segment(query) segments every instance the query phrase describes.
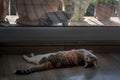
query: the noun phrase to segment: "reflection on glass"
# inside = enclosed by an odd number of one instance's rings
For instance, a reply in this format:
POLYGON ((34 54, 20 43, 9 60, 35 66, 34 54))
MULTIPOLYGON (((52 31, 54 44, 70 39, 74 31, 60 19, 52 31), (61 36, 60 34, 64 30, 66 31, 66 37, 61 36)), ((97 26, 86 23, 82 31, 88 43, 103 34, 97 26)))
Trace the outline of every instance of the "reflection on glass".
POLYGON ((101 26, 99 25, 108 26, 120 26, 120 0, 33 0, 0 0, 0 24, 3 25, 12 25, 10 24, 19 25, 26 25, 39 26, 37 25, 44 26, 92 26, 96 25, 101 26))

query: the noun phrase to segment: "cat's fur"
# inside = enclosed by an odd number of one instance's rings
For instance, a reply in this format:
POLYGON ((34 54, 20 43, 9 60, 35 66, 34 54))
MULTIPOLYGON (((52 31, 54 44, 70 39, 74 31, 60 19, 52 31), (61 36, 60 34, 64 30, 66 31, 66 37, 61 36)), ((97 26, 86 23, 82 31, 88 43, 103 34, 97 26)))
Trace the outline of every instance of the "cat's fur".
POLYGON ((27 55, 23 55, 23 58, 28 62, 33 63, 38 65, 35 67, 30 68, 28 69, 22 70, 18 70, 17 69, 16 74, 27 74, 39 71, 41 71, 55 68, 59 68, 70 67, 79 65, 87 67, 92 64, 94 66, 98 65, 97 64, 97 58, 94 54, 93 55, 91 51, 84 49, 79 49, 75 50, 61 51, 58 52, 45 54, 34 56, 34 54, 31 54, 31 57, 25 56, 27 55))

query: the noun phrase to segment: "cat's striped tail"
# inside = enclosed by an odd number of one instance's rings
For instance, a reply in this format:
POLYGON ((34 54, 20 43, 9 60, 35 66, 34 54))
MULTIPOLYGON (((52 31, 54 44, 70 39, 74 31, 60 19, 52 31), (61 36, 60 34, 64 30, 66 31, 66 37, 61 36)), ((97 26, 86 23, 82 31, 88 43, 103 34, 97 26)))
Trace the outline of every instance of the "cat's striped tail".
POLYGON ((32 67, 32 68, 20 70, 16 70, 15 74, 28 74, 42 70, 38 67, 32 67))
POLYGON ((32 73, 40 71, 45 71, 43 70, 51 69, 52 68, 50 63, 46 63, 42 64, 38 66, 26 69, 20 70, 16 70, 15 74, 18 74, 23 75, 32 73))

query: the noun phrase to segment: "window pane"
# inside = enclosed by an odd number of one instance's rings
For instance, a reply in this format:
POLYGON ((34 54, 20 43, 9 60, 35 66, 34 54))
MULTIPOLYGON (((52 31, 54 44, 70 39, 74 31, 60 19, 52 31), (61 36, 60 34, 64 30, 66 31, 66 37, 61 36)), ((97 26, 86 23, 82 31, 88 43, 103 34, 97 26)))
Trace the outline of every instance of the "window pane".
POLYGON ((0 24, 3 25, 9 24, 10 26, 11 24, 18 25, 26 25, 39 26, 37 25, 44 26, 102 26, 120 26, 120 0, 0 0, 0 24))

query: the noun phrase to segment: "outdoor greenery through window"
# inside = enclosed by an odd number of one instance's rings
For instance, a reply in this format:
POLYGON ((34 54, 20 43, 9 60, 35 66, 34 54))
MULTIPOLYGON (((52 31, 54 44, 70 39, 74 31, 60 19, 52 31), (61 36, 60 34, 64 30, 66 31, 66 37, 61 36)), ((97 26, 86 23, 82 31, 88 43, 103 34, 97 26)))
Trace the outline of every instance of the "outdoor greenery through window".
POLYGON ((0 0, 0 25, 16 25, 41 26, 120 26, 120 0, 0 0))

